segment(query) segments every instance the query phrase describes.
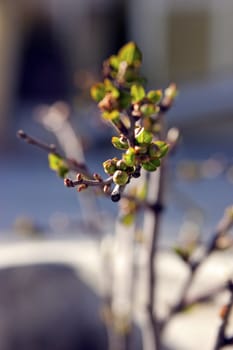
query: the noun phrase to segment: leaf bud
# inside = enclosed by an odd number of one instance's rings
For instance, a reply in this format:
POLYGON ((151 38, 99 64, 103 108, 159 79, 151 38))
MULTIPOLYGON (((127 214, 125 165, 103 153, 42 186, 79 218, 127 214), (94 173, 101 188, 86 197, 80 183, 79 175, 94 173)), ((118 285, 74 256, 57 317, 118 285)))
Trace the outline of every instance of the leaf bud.
POLYGON ((108 175, 113 175, 116 169, 116 163, 113 159, 110 159, 106 160, 104 163, 103 161, 103 166, 105 173, 110 174, 108 175))
POLYGON ((67 178, 65 178, 64 181, 64 185, 67 187, 74 187, 73 181, 71 179, 67 178))
POLYGON ((86 184, 82 184, 77 187, 77 191, 80 192, 86 189, 87 189, 88 185, 86 184))
POLYGON ((118 170, 126 171, 128 168, 128 167, 124 160, 119 160, 118 162, 117 160, 116 166, 118 170))
POLYGON ((125 185, 128 181, 129 178, 127 173, 126 172, 121 170, 118 170, 114 172, 113 176, 113 180, 115 184, 120 185, 125 185))
POLYGON ((102 177, 97 173, 94 173, 93 176, 94 179, 100 182, 102 181, 102 177))
POLYGON ((84 178, 83 177, 81 173, 77 173, 76 178, 79 182, 80 181, 84 178))

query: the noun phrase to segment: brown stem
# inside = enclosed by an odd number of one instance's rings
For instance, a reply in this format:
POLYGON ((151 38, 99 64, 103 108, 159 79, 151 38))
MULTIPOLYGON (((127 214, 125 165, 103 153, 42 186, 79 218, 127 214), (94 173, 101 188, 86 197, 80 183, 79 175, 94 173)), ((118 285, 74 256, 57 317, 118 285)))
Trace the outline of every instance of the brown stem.
POLYGON ((27 143, 33 145, 46 151, 47 152, 52 153, 56 155, 60 155, 59 154, 56 150, 56 146, 53 144, 49 144, 43 143, 43 142, 32 137, 27 134, 22 130, 20 130, 17 132, 17 136, 21 139, 22 139, 27 143))
POLYGON ((68 166, 70 170, 73 170, 77 172, 81 172, 87 176, 91 176, 88 172, 85 164, 79 163, 75 160, 74 159, 66 158, 59 153, 56 149, 56 146, 53 144, 47 144, 29 135, 22 130, 20 130, 16 133, 18 137, 23 140, 27 143, 35 146, 47 152, 47 153, 51 153, 56 155, 64 159, 68 166))
POLYGON ((76 180, 72 180, 68 178, 65 178, 64 181, 65 186, 70 187, 74 187, 79 185, 84 184, 88 186, 92 186, 103 187, 112 183, 112 177, 108 177, 107 179, 103 180, 97 180, 87 179, 81 176, 81 174, 78 174, 77 177, 81 177, 80 178, 76 180))
POLYGON ((226 209, 224 214, 218 225, 215 233, 208 244, 204 254, 200 259, 200 260, 193 263, 192 261, 188 260, 187 263, 190 269, 190 274, 183 287, 182 291, 178 300, 174 306, 172 307, 165 320, 162 322, 161 329, 162 330, 164 329, 174 315, 184 310, 187 306, 186 299, 187 301, 187 296, 196 275, 202 265, 208 258, 212 253, 218 249, 218 239, 228 231, 233 225, 233 217, 232 212, 233 208, 231 207, 226 209))
POLYGON ((157 246, 160 229, 161 219, 162 210, 158 210, 158 208, 162 208, 164 188, 164 163, 159 170, 158 180, 158 191, 156 200, 151 208, 154 208, 153 212, 154 220, 154 226, 152 234, 152 237, 149 254, 149 290, 148 311, 153 333, 154 343, 157 350, 159 350, 161 346, 160 341, 160 329, 155 310, 155 302, 156 280, 156 267, 155 260, 157 252, 157 246))

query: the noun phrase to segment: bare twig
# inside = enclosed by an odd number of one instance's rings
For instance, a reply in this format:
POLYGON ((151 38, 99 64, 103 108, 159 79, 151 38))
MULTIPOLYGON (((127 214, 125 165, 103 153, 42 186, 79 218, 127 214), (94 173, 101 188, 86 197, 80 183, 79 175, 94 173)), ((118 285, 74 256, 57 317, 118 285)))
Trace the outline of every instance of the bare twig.
POLYGON ((165 327, 174 315, 182 311, 187 307, 187 303, 188 293, 190 289, 196 275, 202 265, 207 259, 214 251, 218 250, 218 242, 221 237, 228 232, 233 225, 233 214, 232 216, 233 207, 228 207, 218 225, 215 233, 208 244, 204 254, 199 260, 194 262, 190 260, 187 261, 187 264, 190 270, 189 276, 184 285, 181 293, 178 300, 174 306, 173 306, 165 319, 161 324, 161 330, 165 327))
POLYGON ((27 143, 35 146, 46 151, 47 152, 52 153, 58 155, 60 155, 59 154, 56 149, 56 146, 53 144, 48 144, 44 143, 41 141, 32 137, 27 134, 22 130, 18 130, 17 135, 19 138, 23 140, 27 143))
POLYGON ((18 137, 23 140, 27 143, 35 146, 47 152, 47 153, 51 153, 56 155, 64 159, 68 166, 70 170, 72 170, 77 172, 81 172, 87 176, 91 176, 90 175, 87 170, 86 165, 82 163, 78 163, 75 159, 66 158, 59 153, 56 149, 56 146, 53 144, 47 144, 29 135, 22 130, 20 130, 16 133, 18 137))

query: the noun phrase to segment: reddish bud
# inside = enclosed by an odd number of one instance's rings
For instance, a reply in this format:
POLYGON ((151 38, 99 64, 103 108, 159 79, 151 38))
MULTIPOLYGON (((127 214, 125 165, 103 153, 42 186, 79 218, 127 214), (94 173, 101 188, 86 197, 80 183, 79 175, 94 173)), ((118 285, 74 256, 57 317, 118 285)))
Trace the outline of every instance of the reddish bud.
POLYGON ((79 173, 76 175, 76 179, 79 181, 81 181, 83 178, 82 174, 79 173))
POLYGON ((86 189, 88 186, 87 184, 82 184, 77 187, 77 191, 80 192, 86 189))
POLYGON ((100 182, 102 181, 102 177, 97 173, 94 173, 93 176, 94 179, 100 182))
POLYGON ((73 181, 71 179, 67 178, 65 178, 64 181, 64 185, 67 187, 74 187, 73 181))

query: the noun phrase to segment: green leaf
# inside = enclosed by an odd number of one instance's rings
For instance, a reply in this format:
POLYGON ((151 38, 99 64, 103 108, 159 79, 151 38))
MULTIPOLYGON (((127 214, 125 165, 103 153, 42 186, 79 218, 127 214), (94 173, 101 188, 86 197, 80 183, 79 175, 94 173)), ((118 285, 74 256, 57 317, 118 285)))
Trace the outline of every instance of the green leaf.
POLYGON ((160 165, 160 161, 157 159, 153 160, 151 160, 147 162, 144 162, 142 165, 142 166, 144 170, 152 172, 156 170, 160 165))
POLYGON ((103 83, 97 83, 91 87, 90 93, 92 98, 97 102, 99 102, 105 97, 106 91, 105 87, 103 83))
POLYGON ((158 107, 157 107, 153 104, 149 103, 145 103, 147 104, 143 104, 140 108, 141 113, 142 112, 144 116, 150 116, 158 112, 159 111, 158 107))
POLYGON ((64 178, 67 174, 69 170, 65 165, 66 164, 61 164, 61 165, 57 171, 57 174, 62 178, 64 178))
POLYGON ((166 142, 162 141, 155 141, 155 145, 159 147, 158 157, 161 158, 163 158, 167 153, 169 149, 169 145, 166 142))
POLYGON ((123 141, 121 137, 119 137, 113 136, 111 141, 112 141, 113 146, 118 149, 120 150, 124 150, 128 149, 128 144, 127 140, 125 141, 123 141))
POLYGON ((108 121, 114 121, 119 119, 120 115, 119 111, 118 110, 114 110, 110 112, 108 111, 104 111, 102 114, 103 119, 107 120, 108 121))
POLYGON ((58 170, 60 165, 62 161, 62 158, 59 156, 55 154, 51 153, 49 153, 48 156, 49 165, 50 169, 51 169, 55 171, 57 171, 58 170))
POLYGON ((151 132, 147 131, 143 128, 142 127, 138 134, 136 134, 136 139, 139 144, 150 144, 152 140, 152 136, 153 137, 151 132))
POLYGON ((131 91, 130 91, 132 98, 132 102, 135 103, 140 102, 145 96, 145 91, 142 85, 138 84, 135 84, 131 86, 131 91))
POLYGON ((105 91, 107 92, 111 92, 112 96, 116 99, 120 96, 120 92, 109 79, 105 79, 104 82, 105 91))
POLYGON ((117 71, 118 71, 120 63, 120 61, 118 57, 119 56, 113 55, 109 58, 109 63, 111 67, 117 71))
POLYGON ((136 160, 135 152, 134 148, 130 147, 124 155, 123 153, 123 158, 126 164, 131 167, 132 165, 132 168, 135 164, 135 158, 136 160))
POLYGON ((50 169, 51 169, 57 172, 59 176, 64 178, 64 177, 68 172, 69 170, 67 166, 62 157, 59 156, 55 154, 51 153, 49 153, 48 156, 49 165, 50 169))
POLYGON ((150 102, 157 104, 161 101, 162 95, 162 91, 160 90, 152 90, 147 93, 147 98, 148 98, 150 102))
POLYGON ((118 53, 118 57, 120 60, 121 61, 126 61, 128 65, 132 65, 136 67, 136 66, 140 66, 142 59, 142 53, 134 42, 129 42, 120 49, 118 53))

